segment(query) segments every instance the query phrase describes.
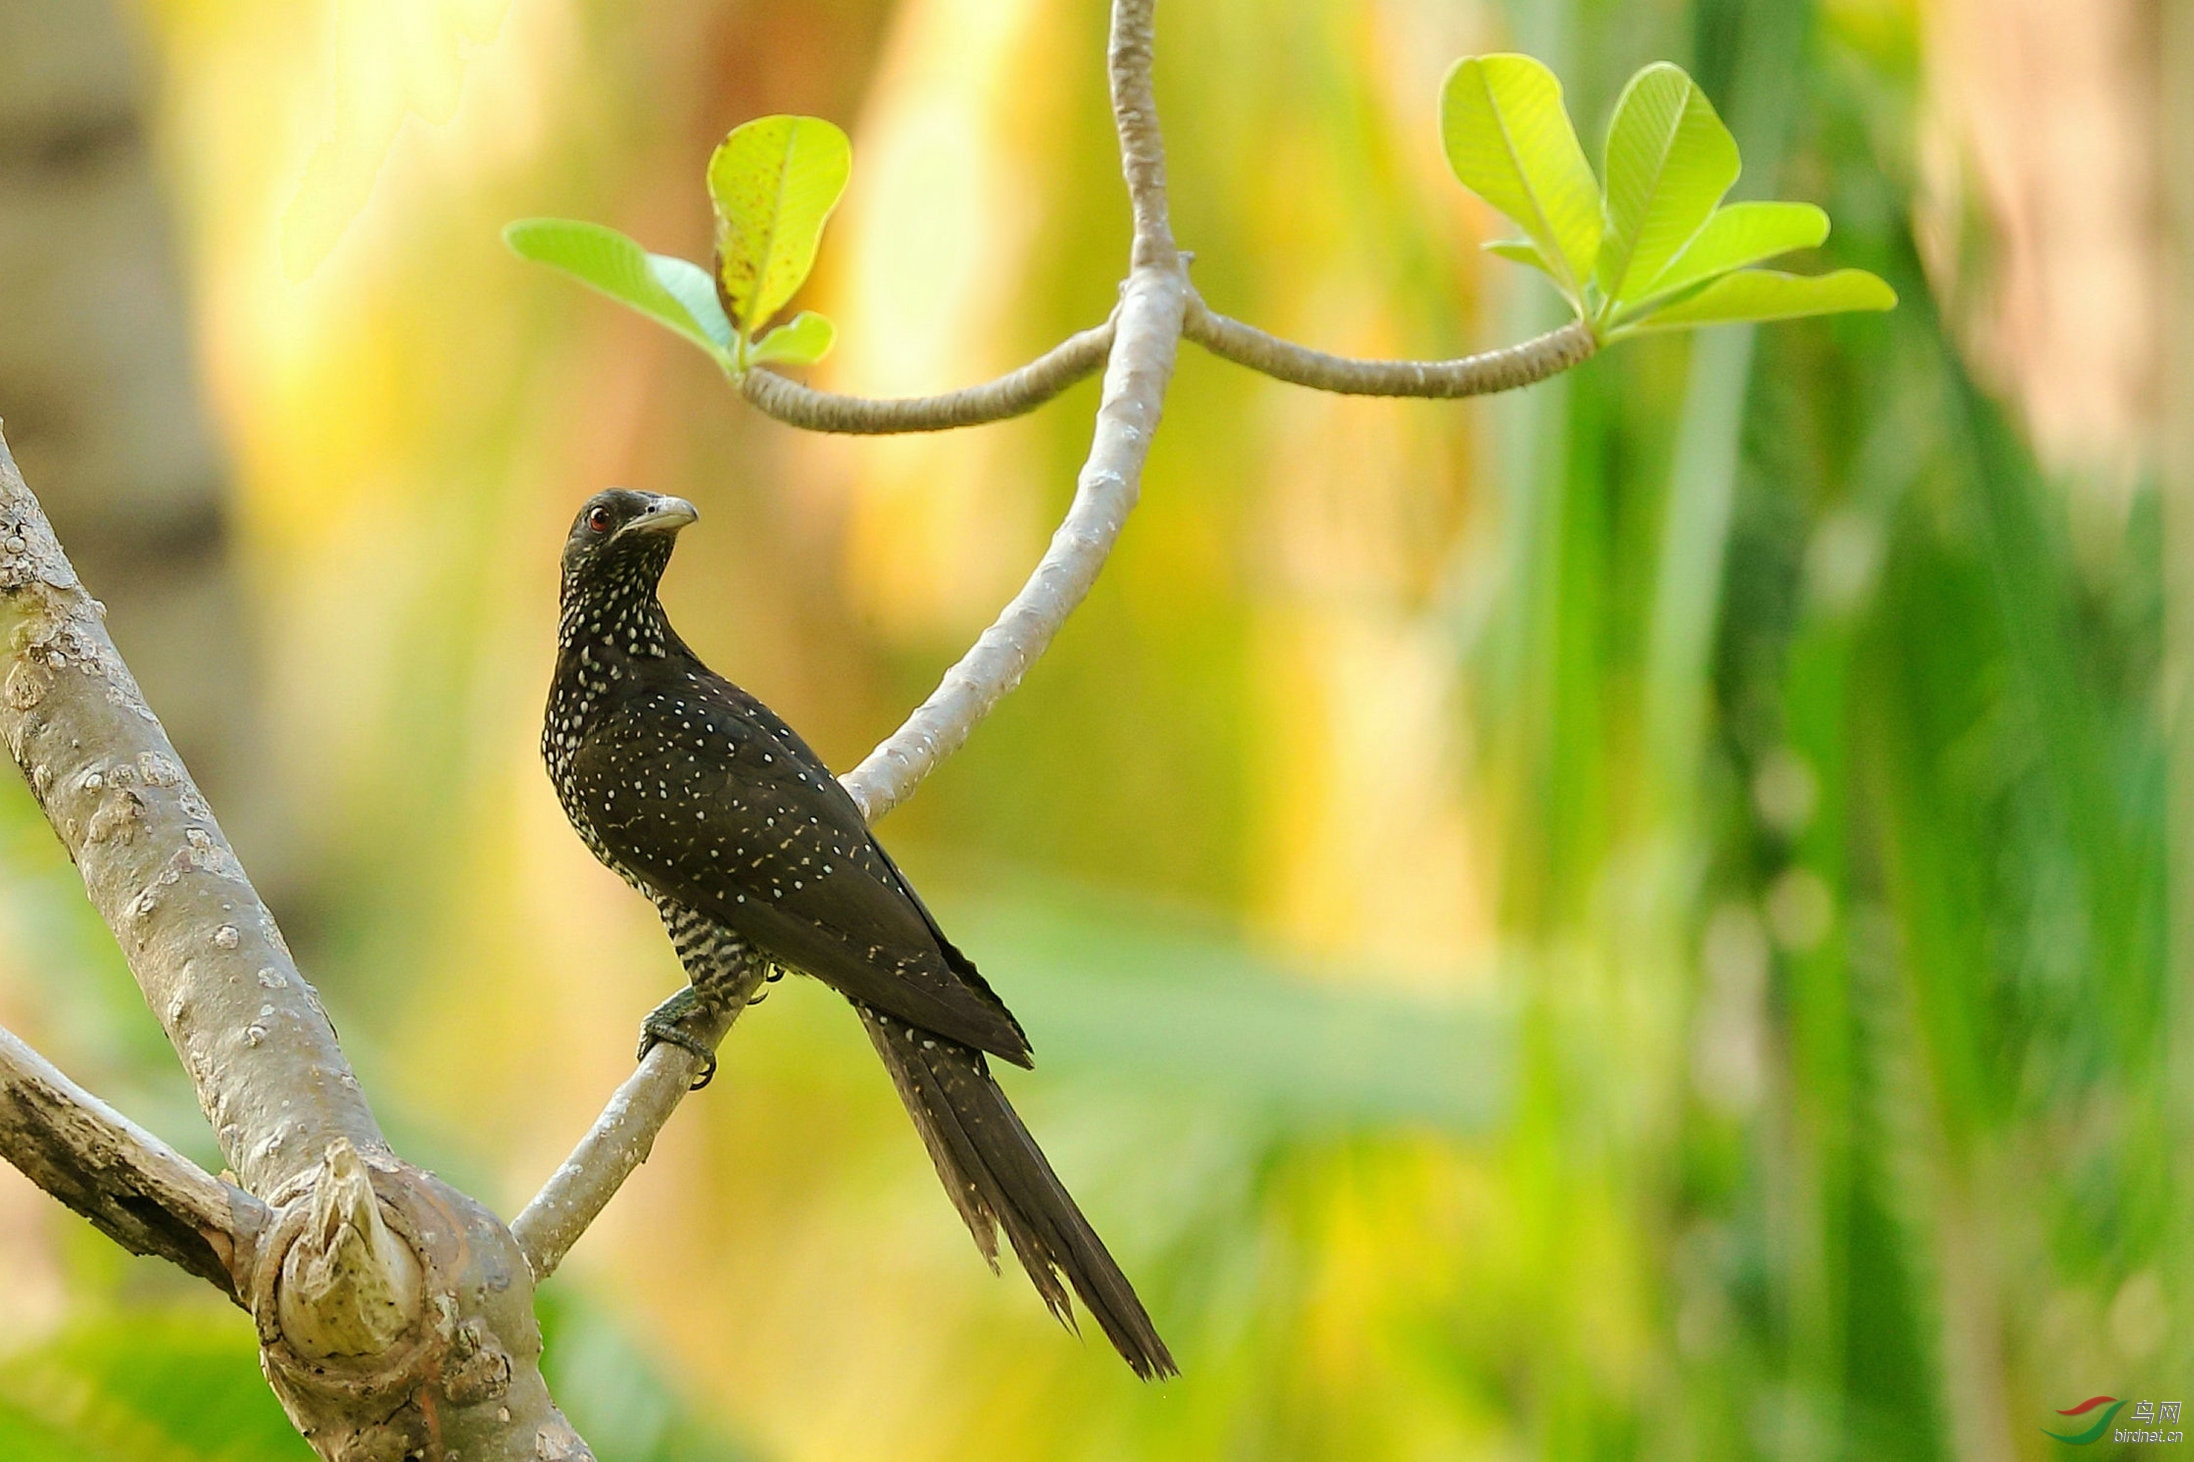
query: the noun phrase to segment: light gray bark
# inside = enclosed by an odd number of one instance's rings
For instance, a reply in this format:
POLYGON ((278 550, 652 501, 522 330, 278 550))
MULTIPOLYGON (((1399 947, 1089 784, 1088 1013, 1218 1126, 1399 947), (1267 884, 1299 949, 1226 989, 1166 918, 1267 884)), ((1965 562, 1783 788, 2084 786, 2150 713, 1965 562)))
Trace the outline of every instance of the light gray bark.
POLYGON ((267 1207, 246 1193, 215 1178, 74 1083, 11 1033, 0 1029, 0 1155, 131 1252, 164 1258, 240 1300, 239 1256, 247 1261, 270 1218, 267 1207))
POLYGON ((591 1455, 554 1406, 540 1378, 530 1272, 510 1232, 483 1207, 391 1153, 317 999, 106 632, 101 607, 85 590, 0 438, 0 732, 181 1058, 241 1188, 272 1214, 220 1230, 216 1192, 100 1108, 63 1121, 51 1108, 72 1093, 37 1062, 19 1059, 0 1109, 0 1150, 49 1191, 98 1222, 137 1195, 155 1203, 125 1240, 188 1250, 187 1230, 197 1230, 226 1268, 207 1277, 244 1300, 256 1318, 266 1372, 295 1425, 323 1456, 343 1462, 395 1462, 412 1455, 526 1462, 591 1455), (361 1268, 356 1224, 330 1221, 328 1184, 348 1183, 354 1220, 360 1175, 407 1258, 361 1268), (328 1355, 326 1336, 356 1331, 352 1318, 410 1285, 420 1297, 396 1341, 371 1354, 328 1355), (305 1289, 284 1302, 285 1272, 305 1289), (293 1336, 300 1314, 317 1321, 293 1336))
POLYGON ((227 1161, 251 1192, 274 1197, 313 1165, 331 1141, 342 1137, 362 1152, 386 1154, 386 1145, 317 998, 298 971, 280 934, 106 631, 103 608, 86 592, 4 445, 0 443, 0 724, 0 733, 77 867, 92 901, 127 956, 146 999, 182 1058, 227 1161))
MULTIPOLYGON (((549 1277, 634 1170, 650 1156, 655 1139, 703 1069, 702 1059, 686 1048, 665 1042, 656 1044, 621 1085, 577 1147, 510 1225, 537 1282, 549 1277)), ((696 1019, 692 1034, 712 1049, 720 1044, 761 983, 766 967, 757 963, 723 1000, 696 1019)))

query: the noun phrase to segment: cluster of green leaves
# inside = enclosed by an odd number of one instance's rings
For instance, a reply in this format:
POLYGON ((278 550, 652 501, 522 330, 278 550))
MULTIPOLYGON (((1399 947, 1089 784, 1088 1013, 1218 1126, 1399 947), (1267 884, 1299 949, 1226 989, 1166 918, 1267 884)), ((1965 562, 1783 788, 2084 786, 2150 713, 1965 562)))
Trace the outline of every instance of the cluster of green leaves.
MULTIPOLYGON (((1545 272, 1604 342, 1645 331, 1894 307, 1895 293, 1877 276, 1853 268, 1807 277, 1747 266, 1824 242, 1830 223, 1820 208, 1796 202, 1721 203, 1741 171, 1738 147, 1705 95, 1681 68, 1662 62, 1639 71, 1622 94, 1609 129, 1601 185, 1583 154, 1553 73, 1530 56, 1499 54, 1460 60, 1443 85, 1440 121, 1446 153, 1458 179, 1524 228, 1527 238, 1490 244, 1492 251, 1545 272)), ((810 275, 823 228, 850 177, 851 145, 839 127, 818 118, 776 114, 734 128, 712 156, 705 176, 717 219, 715 270, 652 252, 616 229, 571 219, 525 219, 507 226, 504 237, 519 255, 555 267, 671 329, 707 352, 734 377, 763 363, 812 364, 832 348, 836 328, 811 310, 764 330, 810 275)))
POLYGON ((733 376, 764 363, 810 364, 823 358, 835 341, 835 326, 821 314, 803 311, 776 328, 766 328, 804 283, 813 267, 822 229, 844 191, 851 169, 851 148, 844 131, 820 118, 780 115, 757 118, 733 130, 712 154, 705 177, 716 216, 715 271, 680 258, 650 253, 630 237, 600 224, 544 217, 517 221, 505 228, 505 239, 520 256, 549 265, 655 320, 700 347, 733 376))
POLYGON ((1601 178, 1596 180, 1564 106, 1560 83, 1544 65, 1525 55, 1497 54, 1458 61, 1443 85, 1440 128, 1449 164, 1462 182, 1523 228, 1526 238, 1487 245, 1493 252, 1544 272, 1603 341, 1648 331, 1894 307, 1896 295, 1880 277, 1854 268, 1808 277, 1748 266, 1825 241, 1830 221, 1820 208, 1795 202, 1721 203, 1741 171, 1738 145, 1703 92, 1679 66, 1661 62, 1634 75, 1616 104, 1606 143, 1601 178))

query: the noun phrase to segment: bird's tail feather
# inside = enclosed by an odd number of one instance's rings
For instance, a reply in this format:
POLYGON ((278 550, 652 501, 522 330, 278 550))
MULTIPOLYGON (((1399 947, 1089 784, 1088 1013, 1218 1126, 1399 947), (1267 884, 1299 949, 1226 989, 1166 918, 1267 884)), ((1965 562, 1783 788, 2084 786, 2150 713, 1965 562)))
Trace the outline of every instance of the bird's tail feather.
POLYGON ((987 1259, 997 1268, 996 1228, 1001 1227, 1047 1305, 1069 1327, 1074 1324, 1062 1273, 1131 1368, 1146 1380, 1177 1374, 1177 1367, 1132 1288, 989 1073, 982 1054, 863 1006, 863 1021, 927 1147, 944 1185, 987 1259))

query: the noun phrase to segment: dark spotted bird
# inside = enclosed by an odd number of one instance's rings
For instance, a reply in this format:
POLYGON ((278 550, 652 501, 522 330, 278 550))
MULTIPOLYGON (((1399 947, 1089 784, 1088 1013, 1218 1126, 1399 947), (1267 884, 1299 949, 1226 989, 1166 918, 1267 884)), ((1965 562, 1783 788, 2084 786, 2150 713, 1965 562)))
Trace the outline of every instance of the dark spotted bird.
POLYGON ((657 1041, 687 1046, 706 1060, 700 1086, 714 1070, 714 1054, 690 1031, 694 1013, 750 985, 757 965, 806 973, 845 995, 864 1023, 957 1209, 995 1270, 1000 1227, 1047 1304, 1070 1327, 1074 1321, 1062 1274, 1136 1374, 1151 1379, 1178 1373, 1142 1304, 988 1071, 987 1055, 1028 1067, 1032 1052, 1022 1028, 970 961, 951 941, 870 831, 852 798, 800 737, 760 701, 705 667, 671 628, 656 594, 678 532, 698 516, 685 500, 615 489, 592 498, 580 511, 563 552, 558 656, 541 745, 561 805, 593 854, 655 903, 692 982, 643 1022, 642 1055, 657 1041))

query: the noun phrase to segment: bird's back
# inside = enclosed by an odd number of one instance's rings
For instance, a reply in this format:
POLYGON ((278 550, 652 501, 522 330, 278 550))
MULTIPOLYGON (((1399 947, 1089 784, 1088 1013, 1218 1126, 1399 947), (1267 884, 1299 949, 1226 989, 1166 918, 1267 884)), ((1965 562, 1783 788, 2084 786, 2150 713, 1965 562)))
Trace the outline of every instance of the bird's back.
POLYGON ((661 657, 631 657, 612 649, 589 664, 575 656, 552 701, 545 750, 567 812, 602 860, 651 896, 716 919, 780 964, 812 975, 854 999, 982 1050, 1025 1064, 1030 1050, 1017 1023, 963 954, 953 947, 866 827, 857 807, 812 749, 761 701, 712 671, 675 640, 661 657), (568 745, 555 747, 560 701, 571 729, 568 745))

